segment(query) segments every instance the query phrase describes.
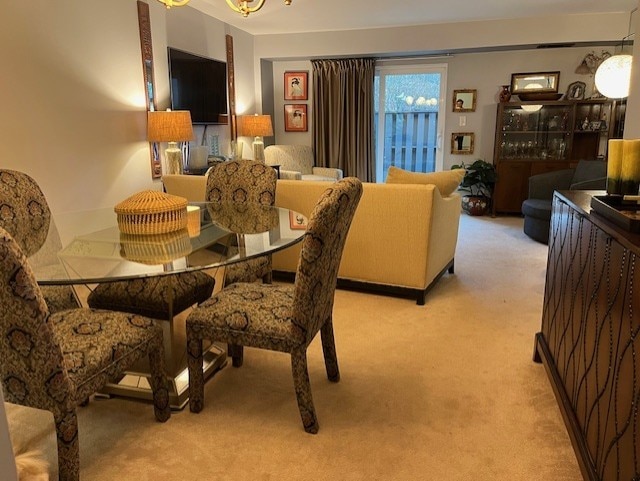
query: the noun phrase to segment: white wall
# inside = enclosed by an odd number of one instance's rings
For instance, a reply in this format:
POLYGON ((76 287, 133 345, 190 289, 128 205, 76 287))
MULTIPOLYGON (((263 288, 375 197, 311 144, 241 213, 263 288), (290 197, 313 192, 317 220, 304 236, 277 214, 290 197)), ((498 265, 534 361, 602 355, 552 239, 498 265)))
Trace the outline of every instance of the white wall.
MULTIPOLYGON (((0 166, 25 171, 34 177, 41 186, 54 212, 59 214, 83 209, 111 207, 131 194, 144 189, 161 189, 160 181, 151 179, 149 145, 146 141, 146 111, 136 2, 93 0, 53 2, 49 0, 34 0, 27 2, 4 2, 2 9, 3 26, 0 30, 0 57, 3 63, 0 78, 0 142, 3 148, 0 166)), ((167 10, 157 1, 149 0, 158 106, 165 109, 169 104, 169 93, 166 46, 169 45, 225 61, 225 32, 234 35, 238 97, 250 108, 255 105, 253 38, 240 30, 227 31, 227 25, 188 7, 167 10)), ((228 135, 228 127, 221 132, 228 135)))

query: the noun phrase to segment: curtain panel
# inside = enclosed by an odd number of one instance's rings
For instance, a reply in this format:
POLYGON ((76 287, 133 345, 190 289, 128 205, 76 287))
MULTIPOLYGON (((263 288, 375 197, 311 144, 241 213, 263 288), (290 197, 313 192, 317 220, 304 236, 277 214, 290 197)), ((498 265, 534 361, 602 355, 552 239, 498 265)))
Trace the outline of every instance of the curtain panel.
POLYGON ((354 176, 363 181, 375 181, 373 126, 373 98, 375 67, 375 58, 353 58, 351 59, 333 59, 311 60, 314 90, 313 105, 313 143, 316 159, 316 165, 343 169, 344 176, 354 176))

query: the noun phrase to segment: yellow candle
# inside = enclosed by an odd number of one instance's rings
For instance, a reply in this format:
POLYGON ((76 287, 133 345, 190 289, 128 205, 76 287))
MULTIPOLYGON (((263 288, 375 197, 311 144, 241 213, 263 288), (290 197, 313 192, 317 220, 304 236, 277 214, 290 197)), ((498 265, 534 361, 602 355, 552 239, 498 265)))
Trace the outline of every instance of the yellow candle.
POLYGON ((622 194, 638 195, 640 179, 640 139, 633 139, 631 140, 624 140, 622 161, 621 176, 622 194))
POLYGON ((620 181, 622 166, 624 140, 620 139, 610 139, 608 143, 607 175, 607 194, 621 194, 620 187, 620 181))

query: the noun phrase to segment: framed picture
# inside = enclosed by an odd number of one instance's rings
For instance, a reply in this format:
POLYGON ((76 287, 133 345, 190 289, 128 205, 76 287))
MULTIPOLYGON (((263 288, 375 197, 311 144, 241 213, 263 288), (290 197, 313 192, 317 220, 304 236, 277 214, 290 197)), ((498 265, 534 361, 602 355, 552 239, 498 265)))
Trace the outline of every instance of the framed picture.
POLYGON ((580 100, 584 99, 586 86, 585 82, 577 81, 570 84, 567 89, 564 100, 580 100))
POLYGON ((308 223, 308 219, 304 215, 291 211, 289 212, 290 228, 293 230, 306 230, 308 223))
POLYGON ((514 73, 511 77, 511 93, 517 95, 521 93, 557 93, 558 91, 560 71, 555 71, 553 72, 514 73))
POLYGON ((602 121, 598 120, 599 121, 591 121, 589 124, 589 130, 593 131, 597 131, 601 130, 602 125, 602 121))
POLYGON ((284 100, 308 100, 308 71, 289 71, 284 73, 284 100))
POLYGON ((457 133, 452 133, 451 138, 451 154, 466 155, 473 154, 474 146, 474 133, 468 132, 459 132, 457 133))
POLYGON ((453 112, 474 112, 476 109, 476 105, 477 89, 465 89, 463 90, 454 90, 453 97, 453 112))
POLYGON ((284 106, 285 124, 285 131, 290 132, 305 132, 308 130, 307 115, 307 104, 288 104, 284 106))

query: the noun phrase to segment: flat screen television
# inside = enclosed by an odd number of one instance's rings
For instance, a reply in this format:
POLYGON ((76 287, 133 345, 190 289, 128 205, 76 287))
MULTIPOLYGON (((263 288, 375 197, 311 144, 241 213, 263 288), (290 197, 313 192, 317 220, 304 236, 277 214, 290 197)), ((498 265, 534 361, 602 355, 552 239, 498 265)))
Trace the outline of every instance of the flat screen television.
POLYGON ((193 124, 228 124, 227 73, 226 63, 196 55, 169 47, 168 51, 171 105, 172 110, 190 110, 193 124))

